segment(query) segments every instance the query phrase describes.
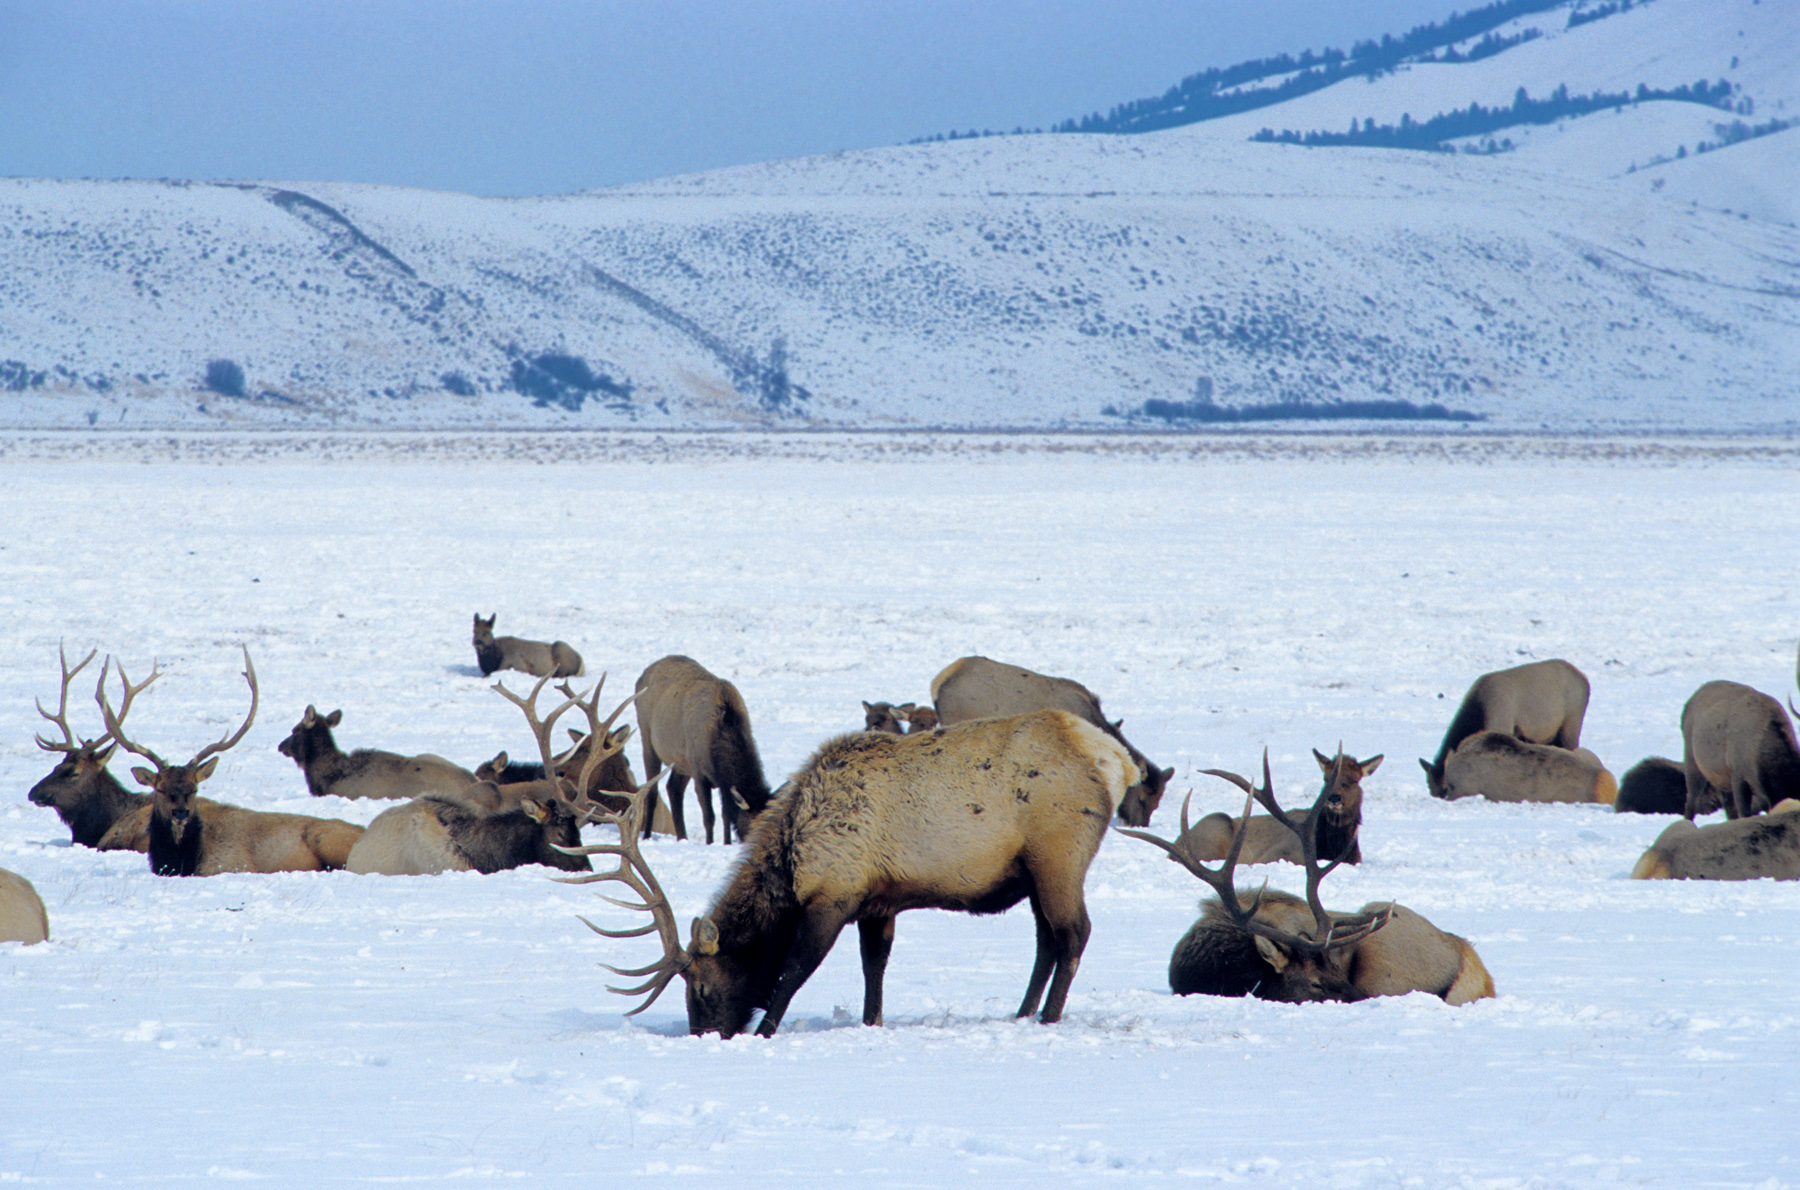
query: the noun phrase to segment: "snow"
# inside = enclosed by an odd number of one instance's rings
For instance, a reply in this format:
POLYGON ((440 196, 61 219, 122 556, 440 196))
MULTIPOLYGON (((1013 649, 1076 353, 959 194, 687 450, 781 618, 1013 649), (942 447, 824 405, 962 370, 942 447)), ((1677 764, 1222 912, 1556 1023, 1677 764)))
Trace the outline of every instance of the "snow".
MULTIPOLYGON (((0 946, 0 1179, 28 1182, 286 1180, 609 1182, 635 1176, 732 1185, 1084 1184, 1111 1180, 1347 1186, 1792 1186, 1800 885, 1629 882, 1628 867, 1667 821, 1590 807, 1434 803, 1417 771, 1474 675, 1530 659, 1567 656, 1594 680, 1584 740, 1618 773, 1646 754, 1677 754, 1679 706, 1700 681, 1727 676, 1779 695, 1794 689, 1800 448, 1786 440, 832 435, 117 435, 15 435, 0 444, 0 598, 11 630, 0 644, 0 774, 17 795, 0 813, 0 864, 31 877, 50 908, 51 943, 0 946), (263 712, 206 792, 253 807, 371 819, 381 806, 313 799, 277 744, 308 702, 345 711, 342 744, 440 752, 468 765, 526 742, 520 718, 477 674, 465 632, 471 611, 498 612, 500 631, 569 639, 621 697, 649 660, 686 651, 741 686, 772 778, 860 719, 859 698, 918 699, 942 663, 975 651, 1086 681, 1144 751, 1178 775, 1154 827, 1170 834, 1183 790, 1207 810, 1232 800, 1201 768, 1249 770, 1267 745, 1279 794, 1298 803, 1318 779, 1310 748, 1387 756, 1366 785, 1365 865, 1328 878, 1329 905, 1394 897, 1474 942, 1500 996, 1455 1010, 1424 994, 1348 1005, 1285 1006, 1167 994, 1168 951, 1193 918, 1200 886, 1145 845, 1109 837, 1087 881, 1094 933, 1060 1025, 1014 1022, 1033 947, 1028 915, 905 914, 889 971, 887 1026, 863 1029, 855 945, 843 942, 800 993, 776 1039, 689 1039, 678 995, 627 1023, 597 964, 647 962, 642 942, 604 942, 574 919, 611 910, 539 869, 409 879, 313 874, 157 879, 140 856, 73 849, 55 816, 22 796, 50 765, 31 743, 34 698, 55 696, 57 641, 166 671, 132 715, 146 742, 178 752, 218 738, 244 711, 237 646, 247 642, 260 674, 263 712)), ((683 917, 702 910, 732 859, 726 848, 657 841, 648 850, 683 917)))

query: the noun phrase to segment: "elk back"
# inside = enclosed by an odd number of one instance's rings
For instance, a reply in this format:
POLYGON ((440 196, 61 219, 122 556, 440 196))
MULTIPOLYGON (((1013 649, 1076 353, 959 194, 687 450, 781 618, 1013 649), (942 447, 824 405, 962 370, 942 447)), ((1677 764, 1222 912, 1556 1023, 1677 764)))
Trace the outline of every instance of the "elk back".
POLYGON ((28 945, 46 941, 49 935, 47 916, 43 903, 32 884, 26 878, 8 870, 0 869, 0 942, 19 942, 28 945))
MULTIPOLYGON (((1626 772, 1620 780, 1618 797, 1614 804, 1615 812, 1626 813, 1684 815, 1687 798, 1687 785, 1683 767, 1680 763, 1666 758, 1652 756, 1643 759, 1626 772)), ((1720 808, 1716 798, 1711 798, 1700 813, 1710 813, 1720 808)))
POLYGON ((1450 756, 1444 767, 1443 796, 1453 799, 1475 796, 1502 802, 1613 803, 1617 795, 1616 781, 1594 754, 1585 749, 1570 750, 1551 745, 1529 743, 1504 732, 1484 731, 1467 738, 1450 756))
POLYGON ((1789 799, 1778 804, 1770 813, 1704 826, 1685 820, 1671 824, 1644 853, 1631 872, 1632 879, 1701 879, 1735 881, 1767 878, 1779 880, 1800 880, 1800 801, 1789 799))
MULTIPOLYGON (((203 843, 194 875, 205 876, 231 872, 271 873, 275 872, 332 870, 344 867, 354 845, 365 829, 342 820, 283 813, 263 812, 196 798, 195 813, 201 822, 203 843)), ((148 851, 153 806, 149 802, 118 822, 100 847, 148 851)))
POLYGON ((1577 748, 1591 689, 1587 677, 1566 660, 1551 659, 1482 675, 1469 687, 1432 761, 1421 760, 1432 796, 1443 797, 1444 772, 1450 756, 1470 737, 1485 730, 1511 735, 1526 741, 1572 749, 1577 748))
POLYGON ((1736 818, 1765 812, 1777 802, 1800 795, 1800 749, 1786 713, 1774 698, 1736 682, 1714 681, 1703 684, 1684 706, 1681 721, 1690 800, 1685 812, 1691 819, 1710 793, 1719 797, 1729 817, 1736 818))

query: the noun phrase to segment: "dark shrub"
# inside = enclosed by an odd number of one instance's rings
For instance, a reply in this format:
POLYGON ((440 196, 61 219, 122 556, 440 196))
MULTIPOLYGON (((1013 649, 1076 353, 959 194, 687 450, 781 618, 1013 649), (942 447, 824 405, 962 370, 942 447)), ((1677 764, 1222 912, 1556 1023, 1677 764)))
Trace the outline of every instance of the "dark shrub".
POLYGON ((246 376, 241 366, 229 359, 212 359, 206 366, 204 385, 206 389, 222 395, 243 399, 246 393, 246 376))

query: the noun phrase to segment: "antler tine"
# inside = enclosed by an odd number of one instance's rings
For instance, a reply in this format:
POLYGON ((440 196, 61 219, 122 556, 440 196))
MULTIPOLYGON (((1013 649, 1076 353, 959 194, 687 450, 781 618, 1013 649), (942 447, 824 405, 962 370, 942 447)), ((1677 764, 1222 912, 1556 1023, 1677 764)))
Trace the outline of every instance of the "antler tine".
MULTIPOLYGON (((584 714, 589 724, 588 752, 574 785, 574 796, 563 794, 565 800, 577 808, 586 809, 592 805, 593 784, 601 766, 607 759, 621 752, 629 736, 612 743, 610 739, 613 725, 626 708, 635 701, 636 692, 618 704, 610 715, 602 722, 598 716, 598 703, 607 676, 603 673, 589 697, 584 700, 577 695, 566 680, 559 688, 584 714)), ((558 792, 563 793, 562 776, 558 774, 558 792)))
POLYGON ((61 729, 65 741, 59 744, 47 739, 42 734, 35 736, 38 747, 47 751, 74 752, 80 749, 81 743, 70 727, 67 716, 67 706, 69 690, 73 679, 97 654, 97 648, 90 650, 89 654, 72 669, 68 666, 64 642, 59 641, 59 659, 61 674, 59 701, 57 713, 53 715, 44 709, 40 700, 35 700, 39 714, 61 729))
POLYGON ((241 741, 253 723, 258 707, 259 691, 253 664, 245 644, 243 651, 245 670, 243 675, 246 679, 251 693, 251 704, 246 718, 237 730, 218 741, 203 748, 188 764, 197 765, 207 758, 229 750, 241 741))
MULTIPOLYGON (((1264 803, 1274 812, 1276 819, 1297 834, 1302 848, 1303 866, 1306 872, 1306 898, 1319 932, 1319 940, 1302 948, 1321 952, 1351 945, 1387 923, 1387 912, 1349 917, 1336 921, 1323 906, 1318 891, 1321 880, 1333 871, 1353 849, 1357 827, 1352 822, 1349 838, 1342 852, 1321 867, 1318 854, 1318 823, 1341 769, 1343 754, 1340 740, 1331 780, 1323 784, 1318 796, 1299 825, 1295 825, 1276 803, 1271 792, 1264 803)), ((1266 752, 1265 748, 1265 786, 1269 783, 1266 752)))
POLYGON ((132 684, 121 663, 119 670, 124 692, 119 711, 115 713, 107 699, 105 685, 112 661, 110 654, 103 662, 103 668, 96 687, 96 700, 101 710, 107 733, 129 752, 151 761, 159 771, 168 768, 167 763, 149 749, 133 742, 124 735, 122 725, 136 697, 161 675, 154 659, 151 674, 142 683, 132 684))

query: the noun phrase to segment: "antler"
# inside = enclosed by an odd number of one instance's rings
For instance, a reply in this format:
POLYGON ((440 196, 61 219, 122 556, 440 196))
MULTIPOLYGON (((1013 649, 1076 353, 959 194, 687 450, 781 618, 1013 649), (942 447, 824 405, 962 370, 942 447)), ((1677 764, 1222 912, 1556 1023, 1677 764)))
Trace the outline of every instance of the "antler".
POLYGON ((128 751, 151 761, 160 772, 169 766, 152 751, 131 741, 123 732, 122 724, 136 696, 161 676, 154 660, 151 674, 141 684, 132 684, 120 663, 119 670, 124 693, 119 711, 115 713, 107 699, 105 687, 112 660, 110 654, 103 662, 103 669, 96 687, 96 700, 101 710, 107 733, 128 751))
MULTIPOLYGON (((59 640, 59 659, 61 671, 61 679, 58 712, 53 715, 44 709, 40 700, 36 700, 37 709, 42 716, 60 729, 64 737, 64 742, 59 744, 40 735, 35 736, 37 745, 45 751, 78 752, 82 746, 81 742, 71 729, 67 716, 68 693, 73 679, 97 654, 97 648, 90 651, 86 657, 72 669, 68 666, 64 644, 59 640)), ((104 736, 94 742, 98 744, 108 737, 104 736)))
POLYGON ((624 1015, 641 1014, 658 999, 674 977, 689 968, 692 958, 680 944, 678 928, 670 901, 640 850, 641 826, 653 803, 656 782, 654 778, 629 795, 625 809, 616 812, 592 802, 583 812, 587 821, 616 826, 620 841, 558 849, 573 855, 610 855, 619 860, 613 869, 577 877, 557 878, 565 884, 584 884, 615 879, 637 894, 641 901, 632 902, 600 894, 603 899, 617 906, 651 914, 650 922, 624 931, 601 928, 583 916, 581 920, 594 932, 608 938, 635 938, 658 932, 665 953, 659 960, 639 968, 624 969, 608 964, 601 964, 616 974, 632 979, 646 977, 643 983, 630 987, 607 986, 609 991, 626 996, 648 995, 643 1001, 624 1015))
POLYGON ((258 687, 255 672, 246 646, 242 647, 246 667, 244 672, 251 694, 251 705, 246 718, 236 732, 204 748, 189 762, 190 767, 196 765, 211 756, 227 751, 240 741, 252 725, 258 706, 258 687))
POLYGON ((545 779, 553 782, 559 796, 578 811, 587 811, 591 805, 592 782, 606 759, 622 750, 629 736, 608 742, 612 727, 620 715, 635 699, 635 693, 621 702, 604 721, 600 720, 597 709, 606 678, 604 673, 586 700, 565 680, 557 688, 566 698, 545 719, 539 716, 536 702, 552 675, 545 675, 538 680, 528 697, 520 697, 497 681, 493 688, 522 711, 533 734, 544 765, 545 779), (564 784, 568 779, 559 767, 558 760, 551 742, 553 729, 562 715, 572 708, 580 708, 589 722, 588 752, 571 790, 564 784))
MULTIPOLYGON (((1222 770, 1204 770, 1236 785, 1246 793, 1246 802, 1227 856, 1216 869, 1207 868, 1177 845, 1143 831, 1114 827, 1119 833, 1159 846, 1177 863, 1214 889, 1224 909, 1241 928, 1296 950, 1319 955, 1357 943, 1388 922, 1388 911, 1334 919, 1319 900, 1318 883, 1341 863, 1342 854, 1321 867, 1317 857, 1316 829, 1329 789, 1329 783, 1321 792, 1300 826, 1294 826, 1273 795, 1267 750, 1264 750, 1262 786, 1256 787, 1240 775, 1222 770), (1306 872, 1306 900, 1316 921, 1318 937, 1308 938, 1283 931, 1256 919, 1267 884, 1260 888, 1247 908, 1239 901, 1234 884, 1234 871, 1247 832, 1253 804, 1260 802, 1277 820, 1300 835, 1306 872)), ((1188 833, 1190 793, 1184 801, 1181 817, 1182 836, 1188 833)))

